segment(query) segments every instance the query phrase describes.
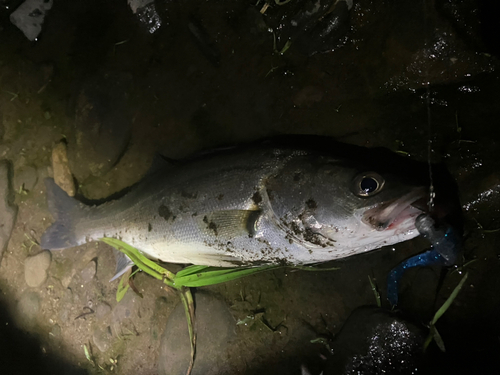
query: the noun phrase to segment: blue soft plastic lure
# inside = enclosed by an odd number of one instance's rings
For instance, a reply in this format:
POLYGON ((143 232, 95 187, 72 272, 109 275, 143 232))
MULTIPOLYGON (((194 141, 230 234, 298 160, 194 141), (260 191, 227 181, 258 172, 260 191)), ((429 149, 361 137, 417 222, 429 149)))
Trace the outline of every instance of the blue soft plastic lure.
POLYGON ((428 214, 420 214, 416 220, 415 225, 420 234, 431 242, 431 248, 427 251, 412 257, 402 262, 391 271, 388 277, 387 293, 387 297, 391 305, 394 306, 398 304, 398 291, 399 283, 405 271, 410 268, 420 266, 428 266, 432 265, 451 266, 456 262, 461 246, 461 237, 457 231, 451 226, 445 227, 436 227, 435 222, 428 214))

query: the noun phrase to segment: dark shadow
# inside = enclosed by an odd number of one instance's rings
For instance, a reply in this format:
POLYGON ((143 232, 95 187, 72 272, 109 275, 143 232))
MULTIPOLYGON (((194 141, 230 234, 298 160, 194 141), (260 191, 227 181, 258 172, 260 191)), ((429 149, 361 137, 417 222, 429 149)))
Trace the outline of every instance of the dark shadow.
POLYGON ((16 326, 7 306, 4 300, 0 298, 0 373, 7 375, 30 375, 34 374, 43 375, 88 375, 87 371, 69 362, 63 358, 64 353, 59 353, 59 355, 47 354, 42 351, 42 344, 38 339, 16 326))

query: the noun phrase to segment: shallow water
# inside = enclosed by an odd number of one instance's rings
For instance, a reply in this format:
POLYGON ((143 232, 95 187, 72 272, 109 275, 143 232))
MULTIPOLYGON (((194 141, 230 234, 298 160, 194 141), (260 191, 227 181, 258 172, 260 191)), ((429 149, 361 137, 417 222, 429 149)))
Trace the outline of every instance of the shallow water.
MULTIPOLYGON (((2 348, 26 346, 32 358, 58 374, 81 373, 158 374, 161 336, 179 298, 145 275, 139 273, 134 282, 145 298, 129 293, 118 305, 115 300, 117 284, 108 282, 114 271, 114 257, 109 247, 93 244, 53 253, 46 281, 40 287, 27 286, 24 261, 42 250, 29 239, 37 241, 51 220, 46 206, 43 179, 51 174, 51 147, 62 139, 67 140, 71 167, 79 185, 79 195, 88 199, 102 199, 140 180, 157 152, 176 159, 206 148, 256 139, 273 134, 304 133, 327 135, 355 145, 386 147, 425 162, 431 140, 431 162, 444 162, 458 183, 465 219, 464 263, 471 261, 468 280, 454 304, 437 324, 448 351, 445 357, 432 347, 437 369, 477 371, 491 363, 498 348, 500 300, 497 293, 500 276, 498 241, 500 237, 498 133, 498 50, 495 45, 495 27, 489 19, 495 8, 488 2, 436 2, 436 6, 399 2, 356 1, 340 43, 327 44, 333 51, 308 56, 301 43, 292 44, 283 54, 274 51, 272 27, 279 51, 296 32, 288 23, 302 8, 301 2, 269 6, 263 16, 252 2, 192 1, 185 3, 158 0, 155 4, 164 24, 154 34, 149 33, 123 1, 55 2, 37 42, 30 42, 7 20, 10 10, 0 9, 0 158, 12 161, 18 213, 14 229, 0 266, 0 285, 7 327, 2 348), (92 349, 96 367, 86 359, 83 344, 92 349), (205 35, 200 42, 189 30, 193 24, 205 35)), ((321 371, 326 347, 309 342, 316 337, 335 335, 354 308, 375 302, 367 275, 376 280, 385 307, 385 282, 388 271, 404 259, 427 248, 426 240, 419 239, 329 264, 339 271, 315 273, 279 270, 204 289, 227 303, 235 322, 229 322, 235 336, 227 348, 221 347, 231 373, 299 373, 303 363, 315 374, 321 371), (248 324, 235 324, 249 316, 248 324)), ((427 323, 461 278, 458 272, 444 276, 439 269, 411 270, 403 280, 400 310, 419 323, 427 323)), ((18 373, 30 365, 15 348, 11 357, 18 373)), ((302 35, 314 48, 317 34, 302 35)))

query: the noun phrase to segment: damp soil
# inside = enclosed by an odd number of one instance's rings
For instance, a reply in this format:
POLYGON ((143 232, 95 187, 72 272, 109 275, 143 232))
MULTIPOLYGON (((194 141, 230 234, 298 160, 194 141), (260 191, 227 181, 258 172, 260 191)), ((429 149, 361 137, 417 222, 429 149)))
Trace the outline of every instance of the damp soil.
MULTIPOLYGON (((469 275, 464 288, 438 326, 448 351, 443 355, 432 345, 431 357, 440 373, 487 370, 499 348, 500 218, 499 105, 498 50, 495 43, 498 28, 490 16, 496 6, 487 1, 446 2, 355 1, 340 35, 325 41, 315 32, 297 34, 290 22, 302 9, 299 1, 278 6, 272 1, 267 9, 248 1, 154 2, 163 25, 152 34, 123 1, 56 1, 36 42, 30 42, 9 22, 8 15, 19 2, 3 0, 0 17, 0 159, 10 160, 14 173, 12 181, 18 213, 8 246, 0 259, 1 322, 0 356, 7 358, 2 373, 79 374, 172 374, 165 363, 162 340, 183 339, 182 333, 164 334, 173 327, 169 317, 179 303, 178 296, 155 279, 139 272, 133 280, 142 297, 129 291, 122 301, 116 302, 117 281, 109 282, 116 268, 112 249, 99 242, 51 253, 50 262, 28 286, 27 261, 41 252, 40 236, 53 220, 48 210, 43 179, 52 175, 51 152, 56 142, 66 142, 80 200, 103 200, 142 179, 157 152, 175 160, 205 149, 244 142, 276 134, 304 133, 333 136, 339 141, 370 147, 385 147, 417 160, 444 163, 457 183, 464 215, 465 240, 462 263, 469 275), (290 39, 290 48, 280 53, 290 39)), ((225 336, 199 357, 221 361, 220 373, 300 374, 303 365, 314 375, 322 372, 327 346, 310 341, 320 337, 333 338, 355 308, 376 303, 368 276, 376 283, 386 308, 385 277, 399 262, 428 248, 426 240, 418 239, 324 265, 340 269, 326 272, 277 270, 194 291, 204 301, 222 301, 227 310, 206 309, 205 330, 210 337, 223 331, 225 336)), ((411 271, 403 278, 399 309, 410 319, 425 325, 458 283, 464 273, 426 268, 411 271)), ((310 21, 321 25, 323 18, 310 21)))

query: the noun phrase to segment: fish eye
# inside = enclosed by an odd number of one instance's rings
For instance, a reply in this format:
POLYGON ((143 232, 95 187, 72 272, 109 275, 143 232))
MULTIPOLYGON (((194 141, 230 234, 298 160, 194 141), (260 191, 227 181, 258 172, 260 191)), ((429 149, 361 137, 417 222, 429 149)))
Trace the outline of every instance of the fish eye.
POLYGON ((385 183, 385 181, 382 176, 374 172, 368 172, 357 175, 354 180, 353 189, 354 194, 361 197, 369 197, 374 195, 381 191, 385 183))

